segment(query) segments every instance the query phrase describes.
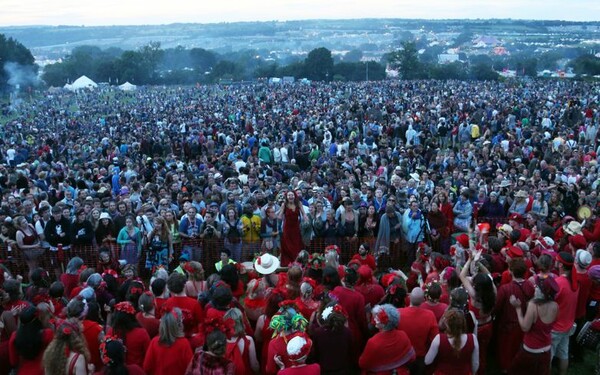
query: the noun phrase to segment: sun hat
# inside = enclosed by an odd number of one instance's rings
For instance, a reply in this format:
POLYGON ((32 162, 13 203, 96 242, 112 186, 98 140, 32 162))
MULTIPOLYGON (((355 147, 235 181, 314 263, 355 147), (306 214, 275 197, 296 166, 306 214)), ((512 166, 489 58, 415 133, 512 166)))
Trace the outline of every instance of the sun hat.
POLYGON ((105 219, 112 220, 112 219, 108 213, 107 212, 103 212, 103 214, 102 212, 99 218, 100 220, 105 219))
POLYGON ((254 263, 254 269, 261 274, 266 275, 273 273, 280 266, 280 262, 278 258, 268 253, 265 253, 256 259, 254 263))
POLYGON ((580 223, 574 220, 572 220, 567 224, 565 228, 565 232, 570 235, 574 235, 581 234, 582 232, 582 228, 580 223))
POLYGON ((587 250, 579 249, 576 253, 575 257, 575 261, 580 267, 585 269, 589 267, 592 261, 592 256, 587 250))

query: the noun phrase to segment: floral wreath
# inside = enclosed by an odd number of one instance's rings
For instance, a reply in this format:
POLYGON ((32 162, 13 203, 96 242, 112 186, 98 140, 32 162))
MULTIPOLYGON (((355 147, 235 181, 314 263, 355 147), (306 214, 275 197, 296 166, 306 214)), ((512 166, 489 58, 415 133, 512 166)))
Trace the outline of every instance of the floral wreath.
POLYGON ((204 335, 207 336, 211 333, 215 331, 219 331, 225 334, 230 339, 233 335, 235 322, 231 319, 213 318, 206 320, 202 326, 203 326, 204 335))
POLYGON ((69 336, 74 333, 80 333, 80 329, 78 325, 68 320, 62 320, 62 321, 59 328, 59 332, 63 334, 65 336, 69 336))
POLYGON ((115 306, 115 311, 117 311, 125 313, 131 315, 135 315, 136 311, 132 303, 127 301, 122 302, 118 303, 115 306))
POLYGON ((345 311, 341 305, 337 304, 331 306, 329 306, 324 309, 321 314, 322 321, 326 321, 332 313, 337 313, 342 315, 347 316, 346 312, 345 311))
POLYGON ((440 285, 440 283, 436 281, 432 281, 426 284, 425 283, 424 291, 424 295, 427 300, 431 300, 430 294, 430 290, 433 285, 440 285))
POLYGON ((106 347, 109 342, 116 341, 120 343, 124 346, 123 347, 125 352, 127 351, 126 347, 123 345, 123 341, 119 338, 115 336, 109 335, 107 335, 100 345, 99 348, 101 355, 101 359, 103 364, 110 367, 114 362, 113 360, 108 354, 106 347))
POLYGON ((315 270, 319 270, 323 268, 325 263, 325 260, 323 256, 319 253, 313 253, 313 254, 309 256, 309 260, 310 268, 311 268, 315 270))

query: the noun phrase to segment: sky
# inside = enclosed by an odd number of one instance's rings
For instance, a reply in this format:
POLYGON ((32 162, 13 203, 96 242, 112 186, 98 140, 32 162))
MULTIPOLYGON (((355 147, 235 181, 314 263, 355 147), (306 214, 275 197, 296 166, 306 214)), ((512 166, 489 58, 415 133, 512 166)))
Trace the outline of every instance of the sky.
POLYGON ((498 18, 581 21, 600 21, 600 1, 596 0, 424 0, 240 0, 217 1, 213 0, 56 0, 1 0, 0 26, 45 25, 127 25, 189 23, 213 23, 247 21, 277 21, 315 19, 397 18, 440 19, 481 19, 498 18))

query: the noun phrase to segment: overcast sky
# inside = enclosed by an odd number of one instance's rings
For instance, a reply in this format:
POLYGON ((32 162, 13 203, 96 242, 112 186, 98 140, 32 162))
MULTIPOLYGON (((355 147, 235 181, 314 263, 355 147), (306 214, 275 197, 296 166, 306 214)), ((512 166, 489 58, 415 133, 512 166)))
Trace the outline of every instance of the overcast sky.
POLYGON ((454 19, 501 18, 551 20, 600 21, 600 0, 594 0, 420 0, 225 0, 221 1, 207 0, 94 0, 1 0, 0 26, 29 25, 119 25, 164 24, 182 22, 209 23, 245 21, 300 20, 307 19, 392 18, 454 19))

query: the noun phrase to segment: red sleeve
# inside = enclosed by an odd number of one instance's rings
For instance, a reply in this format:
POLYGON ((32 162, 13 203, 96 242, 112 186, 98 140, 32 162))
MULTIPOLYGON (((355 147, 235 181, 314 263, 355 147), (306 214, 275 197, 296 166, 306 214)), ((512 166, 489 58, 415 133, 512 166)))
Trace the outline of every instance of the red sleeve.
POLYGON ((375 365, 379 364, 379 352, 378 348, 377 337, 373 337, 367 342, 366 346, 361 355, 359 359, 359 367, 363 370, 367 370, 374 367, 375 365))
POLYGON ((267 354, 267 361, 265 369, 266 375, 276 375, 279 369, 277 365, 274 360, 274 356, 277 354, 275 346, 276 340, 275 341, 274 339, 269 342, 267 354))
POLYGON ((367 264, 372 270, 376 270, 376 265, 375 258, 371 255, 369 254, 365 260, 367 264))
POLYGON ((595 225, 594 226, 593 231, 589 231, 588 229, 584 228, 582 231, 585 238, 588 242, 596 242, 600 240, 600 221, 596 221, 595 225))

